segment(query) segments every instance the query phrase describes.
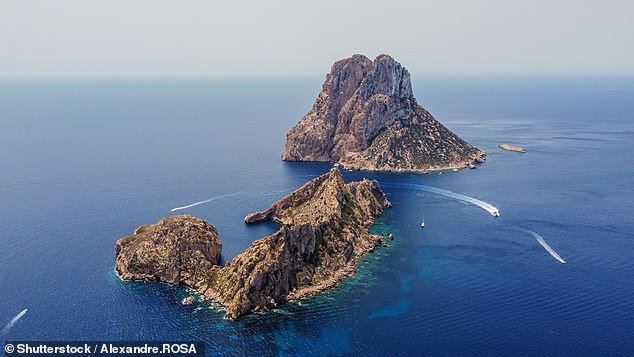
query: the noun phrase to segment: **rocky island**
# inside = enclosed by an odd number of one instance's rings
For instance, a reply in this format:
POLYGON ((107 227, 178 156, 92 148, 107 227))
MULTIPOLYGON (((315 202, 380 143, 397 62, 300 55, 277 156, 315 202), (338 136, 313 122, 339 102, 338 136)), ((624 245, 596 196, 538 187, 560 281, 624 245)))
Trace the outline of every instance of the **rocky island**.
POLYGON ((327 173, 310 181, 300 188, 275 203, 267 210, 247 215, 245 222, 251 224, 264 221, 275 221, 280 227, 274 234, 256 241, 244 252, 227 263, 224 267, 218 264, 222 246, 215 227, 201 219, 186 215, 164 218, 156 224, 138 227, 132 235, 118 240, 116 244, 116 271, 122 279, 133 281, 158 281, 178 285, 186 285, 196 289, 206 298, 214 301, 225 308, 227 317, 237 318, 253 311, 264 311, 291 300, 302 298, 334 287, 344 278, 353 273, 358 259, 381 243, 381 237, 369 234, 369 228, 390 204, 375 180, 364 180, 346 184, 336 166, 327 173))
POLYGON ((297 125, 288 132, 282 159, 288 161, 309 161, 338 162, 345 168, 377 171, 401 171, 424 172, 447 169, 458 169, 471 166, 484 160, 485 153, 463 140, 440 123, 425 109, 418 104, 413 94, 409 72, 389 55, 380 55, 373 61, 362 55, 357 55, 338 61, 333 65, 311 110, 297 125))

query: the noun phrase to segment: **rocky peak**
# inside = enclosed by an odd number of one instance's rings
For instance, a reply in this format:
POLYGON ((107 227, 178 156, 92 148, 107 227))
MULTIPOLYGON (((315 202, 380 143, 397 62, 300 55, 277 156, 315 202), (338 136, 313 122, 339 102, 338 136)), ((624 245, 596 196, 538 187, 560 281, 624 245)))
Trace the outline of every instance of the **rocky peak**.
POLYGON ((329 217, 339 214, 345 204, 344 194, 345 188, 343 177, 337 167, 333 167, 329 172, 310 181, 287 196, 274 203, 269 209, 248 215, 245 219, 245 223, 251 223, 268 220, 273 220, 282 224, 300 224, 314 221, 324 217, 329 217))
POLYGON ((362 81, 364 80, 372 68, 373 62, 365 56, 356 53, 352 57, 335 62, 332 67, 323 86, 325 91, 331 94, 333 98, 337 98, 341 96, 342 102, 347 101, 357 89, 362 81))
POLYGON ((426 172, 432 170, 463 168, 483 160, 485 153, 463 140, 440 123, 426 110, 417 104, 412 90, 410 73, 389 55, 384 54, 371 61, 366 56, 358 55, 336 62, 327 77, 322 90, 311 110, 287 135, 286 145, 281 158, 288 161, 335 161, 350 169, 426 172))
POLYGON ((373 63, 372 69, 368 74, 361 85, 361 96, 365 101, 376 94, 383 94, 392 97, 402 99, 411 99, 415 101, 411 85, 411 80, 409 72, 389 55, 383 54, 377 57, 373 63))

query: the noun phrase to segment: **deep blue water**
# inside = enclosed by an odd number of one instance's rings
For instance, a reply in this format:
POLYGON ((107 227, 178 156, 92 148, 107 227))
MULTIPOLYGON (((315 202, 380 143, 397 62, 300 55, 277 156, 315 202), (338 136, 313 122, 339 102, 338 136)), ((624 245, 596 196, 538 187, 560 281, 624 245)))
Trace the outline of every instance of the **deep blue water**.
POLYGON ((223 260, 229 260, 256 239, 274 232, 271 225, 246 226, 241 219, 248 213, 259 210, 330 168, 328 164, 280 162, 286 132, 310 109, 324 78, 288 79, 96 79, 0 80, 0 329, 23 309, 29 309, 0 339, 59 340, 70 339, 159 340, 205 340, 208 355, 579 355, 627 355, 634 351, 634 80, 630 78, 459 78, 415 77, 413 83, 419 102, 451 129, 488 152, 488 161, 476 169, 423 175, 344 172, 347 181, 366 177, 378 179, 394 205, 373 229, 396 234, 393 243, 362 260, 358 273, 336 291, 262 315, 252 315, 237 321, 226 320, 211 304, 180 305, 186 289, 157 284, 122 283, 114 273, 114 242, 137 227, 176 213, 188 213, 206 219, 217 227, 224 245, 223 260), (500 208, 498 219, 475 206, 421 190, 418 185, 433 186, 480 199, 500 208), (560 265, 526 230, 537 232, 568 262, 560 265), (496 148, 502 141, 528 148, 525 155, 496 148), (213 198, 209 202, 173 213, 170 209, 213 198), (424 214, 427 226, 423 231, 418 225, 424 214))

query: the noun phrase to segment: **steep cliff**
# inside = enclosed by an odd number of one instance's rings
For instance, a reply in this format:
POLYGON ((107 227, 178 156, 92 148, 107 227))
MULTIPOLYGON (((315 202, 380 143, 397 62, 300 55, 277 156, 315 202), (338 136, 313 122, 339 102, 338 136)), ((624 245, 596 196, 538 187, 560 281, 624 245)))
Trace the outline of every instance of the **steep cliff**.
MULTIPOLYGON (((149 229, 141 227, 144 235, 137 234, 121 239, 117 244, 117 270, 124 279, 137 280, 159 280, 174 284, 184 284, 194 287, 210 299, 225 307, 227 316, 236 318, 253 311, 267 310, 289 300, 305 297, 333 287, 346 277, 355 271, 355 265, 359 258, 380 243, 380 238, 369 233, 368 228, 390 203, 385 197, 376 181, 366 180, 345 184, 339 171, 335 167, 329 172, 314 179, 284 198, 276 202, 267 210, 248 215, 244 222, 251 223, 271 220, 280 224, 279 230, 272 235, 255 241, 245 252, 235 257, 223 267, 217 266, 217 259, 201 254, 207 260, 198 267, 190 267, 193 272, 184 272, 174 266, 182 267, 183 256, 175 254, 179 245, 171 240, 159 238, 165 236, 180 236, 181 230, 174 232, 156 227, 149 229), (153 243, 159 247, 150 247, 153 243), (187 277, 178 279, 174 276, 187 277), (156 234, 158 239, 152 239, 156 234)), ((201 255, 198 249, 190 249, 197 257, 201 255)))
POLYGON ((288 161, 337 161, 347 168, 371 170, 423 172, 448 168, 461 168, 483 159, 485 153, 463 140, 440 123, 426 110, 418 105, 413 94, 409 72, 389 55, 380 55, 373 62, 361 54, 336 62, 327 76, 317 100, 310 111, 287 135, 286 145, 281 158, 288 161))

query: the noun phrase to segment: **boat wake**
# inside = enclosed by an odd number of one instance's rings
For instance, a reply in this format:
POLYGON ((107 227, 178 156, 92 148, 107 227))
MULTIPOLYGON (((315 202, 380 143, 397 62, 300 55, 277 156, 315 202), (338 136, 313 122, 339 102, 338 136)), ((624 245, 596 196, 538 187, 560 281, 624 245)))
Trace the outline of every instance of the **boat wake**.
POLYGON ((485 210, 497 218, 500 214, 498 208, 488 203, 475 198, 460 194, 450 191, 430 186, 414 184, 403 184, 403 185, 419 189, 424 191, 433 193, 448 197, 453 198, 462 202, 475 205, 485 210))
POLYGON ((25 315, 28 310, 29 309, 24 309, 24 310, 15 316, 3 329, 0 333, 0 335, 3 335, 10 330, 19 319, 25 315))
POLYGON ((534 236, 534 237, 537 241, 550 255, 561 263, 564 264, 567 262, 557 254, 545 241, 543 237, 535 232, 528 230, 524 230, 527 232, 534 236))
POLYGON ((281 309, 273 309, 272 311, 279 314, 286 316, 292 316, 293 314, 294 313, 281 309))
POLYGON ((241 192, 234 192, 236 193, 227 194, 218 196, 205 200, 193 203, 185 206, 179 207, 174 208, 170 210, 172 212, 186 209, 203 204, 222 198, 233 196, 234 196, 240 193, 241 192))

